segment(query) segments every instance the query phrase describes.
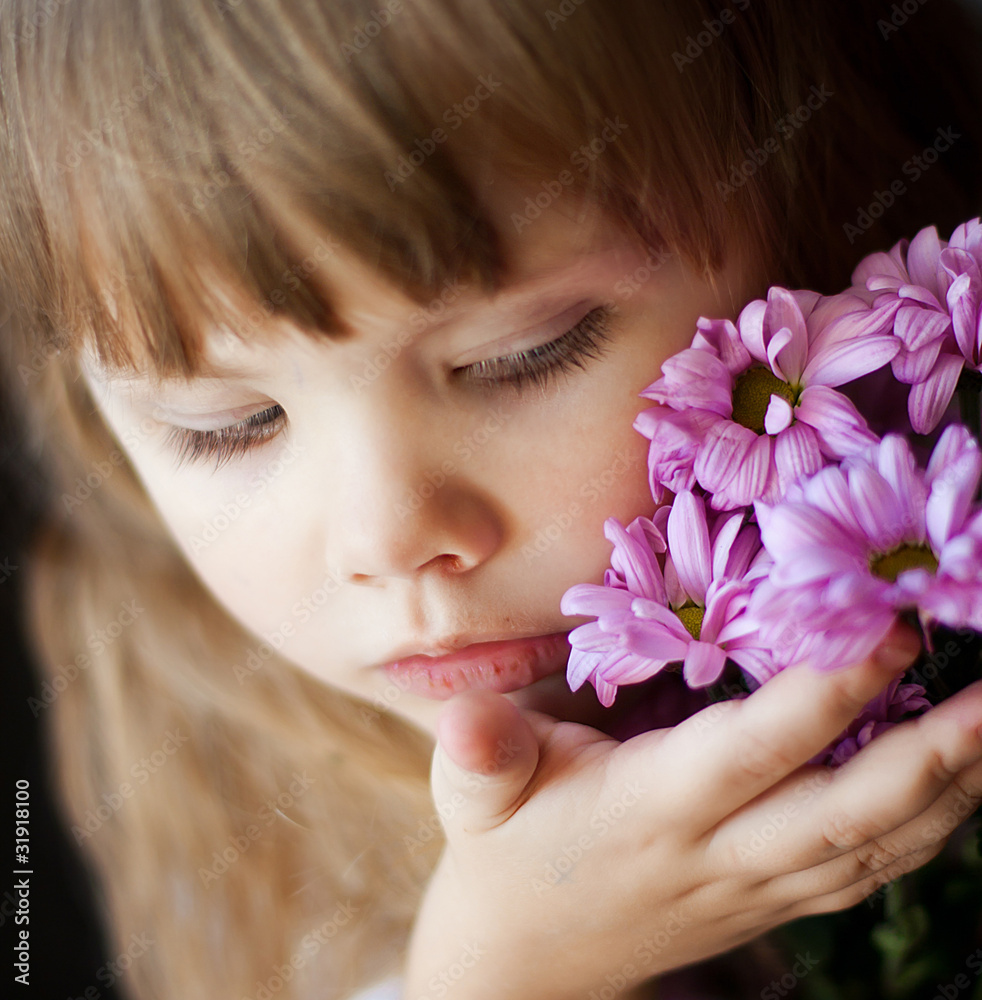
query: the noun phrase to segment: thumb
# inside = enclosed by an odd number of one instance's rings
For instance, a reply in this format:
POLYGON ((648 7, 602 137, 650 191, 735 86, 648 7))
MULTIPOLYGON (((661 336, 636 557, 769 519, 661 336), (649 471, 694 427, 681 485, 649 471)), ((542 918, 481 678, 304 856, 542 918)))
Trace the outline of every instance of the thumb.
POLYGON ((502 695, 487 691, 473 691, 456 695, 448 701, 437 722, 437 743, 431 769, 431 784, 434 801, 450 840, 454 833, 479 833, 493 828, 508 819, 515 810, 539 761, 539 745, 533 730, 518 708, 502 695))

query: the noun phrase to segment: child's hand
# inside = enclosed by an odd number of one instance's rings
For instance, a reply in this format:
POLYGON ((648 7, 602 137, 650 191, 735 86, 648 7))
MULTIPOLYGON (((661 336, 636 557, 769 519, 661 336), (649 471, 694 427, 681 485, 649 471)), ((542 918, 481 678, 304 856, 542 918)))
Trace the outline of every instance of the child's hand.
POLYGON ((650 976, 718 954, 796 917, 845 908, 939 853, 954 827, 973 812, 982 795, 982 683, 974 684, 925 715, 885 733, 837 771, 804 764, 842 731, 870 699, 914 660, 918 644, 912 629, 898 625, 870 661, 829 675, 795 668, 776 677, 747 699, 713 705, 673 728, 643 734, 621 744, 585 726, 518 709, 502 695, 475 692, 452 698, 440 719, 431 785, 449 839, 417 919, 410 949, 405 1000, 444 995, 452 985, 454 999, 548 1000, 625 991, 650 976))

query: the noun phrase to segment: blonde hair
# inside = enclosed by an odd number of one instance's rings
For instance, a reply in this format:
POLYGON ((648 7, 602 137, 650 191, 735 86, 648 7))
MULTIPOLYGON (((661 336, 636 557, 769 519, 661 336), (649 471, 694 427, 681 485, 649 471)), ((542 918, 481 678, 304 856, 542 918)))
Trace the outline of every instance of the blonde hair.
POLYGON ((88 346, 107 364, 192 375, 201 363, 201 333, 210 322, 229 325, 231 288, 237 333, 246 337, 267 314, 286 317, 315 336, 332 334, 336 317, 316 274, 323 247, 342 246, 424 304, 447 278, 466 274, 491 291, 508 275, 502 238, 476 196, 474 171, 487 162, 545 193, 565 170, 564 188, 597 202, 646 246, 679 254, 695 271, 712 276, 743 234, 772 281, 836 291, 860 254, 930 222, 959 221, 979 208, 978 81, 949 71, 937 86, 964 138, 952 156, 853 247, 841 226, 925 144, 932 106, 907 119, 878 80, 899 80, 941 26, 969 49, 970 32, 940 0, 921 13, 918 31, 877 46, 874 5, 850 0, 804 5, 758 0, 742 11, 708 3, 399 0, 363 2, 244 0, 113 0, 58 6, 25 0, 0 0, 0 292, 9 311, 3 361, 7 387, 30 424, 50 503, 31 571, 30 624, 48 688, 38 711, 50 725, 67 819, 99 876, 117 950, 145 932, 154 944, 133 963, 125 984, 135 998, 294 995, 341 996, 396 966, 441 841, 426 784, 431 740, 384 709, 327 689, 266 649, 263 668, 242 681, 241 667, 257 644, 215 602, 185 564, 79 379, 78 352, 88 346), (600 156, 585 154, 611 118, 625 125, 600 156), (799 129, 811 88, 823 86, 834 95, 799 129), (727 182, 754 151, 767 157, 737 183, 727 182), (792 137, 774 141, 777 123, 794 119, 792 137))

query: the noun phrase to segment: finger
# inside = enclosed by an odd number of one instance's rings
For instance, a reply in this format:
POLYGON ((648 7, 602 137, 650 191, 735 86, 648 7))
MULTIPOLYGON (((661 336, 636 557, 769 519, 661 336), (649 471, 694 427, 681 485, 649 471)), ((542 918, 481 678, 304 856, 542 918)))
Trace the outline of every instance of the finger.
POLYGON ((890 681, 911 665, 920 647, 917 632, 899 621, 870 658, 857 665, 824 674, 809 667, 792 667, 775 676, 747 698, 715 704, 686 720, 665 735, 666 750, 684 764, 662 774, 666 802, 679 801, 685 804, 684 821, 707 830, 776 784, 826 747, 890 681))
POLYGON ((939 855, 943 850, 947 841, 940 841, 898 860, 888 867, 857 882, 825 891, 820 888, 818 892, 792 898, 786 907, 775 912, 772 925, 776 926, 801 917, 836 912, 856 906, 864 901, 871 906, 888 891, 891 884, 904 875, 921 867, 939 855))
POLYGON ((482 832, 500 824, 513 813, 536 767, 539 757, 538 741, 531 727, 518 708, 502 695, 484 690, 457 695, 448 701, 437 722, 437 742, 431 768, 431 785, 434 801, 449 838, 456 833, 482 832))
POLYGON ((887 860, 931 844, 952 831, 933 830, 962 799, 961 809, 977 790, 977 778, 967 770, 982 761, 982 682, 976 682, 920 717, 887 730, 838 770, 798 778, 793 795, 784 783, 719 828, 717 838, 726 837, 730 851, 758 847, 771 828, 774 832, 768 862, 781 864, 789 872, 845 855, 875 861, 878 854, 887 860), (811 786, 816 794, 805 797, 800 789, 811 786), (969 784, 964 790, 955 781, 962 775, 969 784))
POLYGON ((820 892, 868 882, 871 876, 878 877, 880 885, 889 880, 883 873, 900 870, 912 870, 919 865, 914 861, 925 852, 931 852, 947 841, 953 831, 974 813, 982 799, 982 762, 978 762, 961 773, 927 810, 898 829, 873 839, 852 851, 806 870, 772 880, 772 887, 790 899, 814 896, 820 892))

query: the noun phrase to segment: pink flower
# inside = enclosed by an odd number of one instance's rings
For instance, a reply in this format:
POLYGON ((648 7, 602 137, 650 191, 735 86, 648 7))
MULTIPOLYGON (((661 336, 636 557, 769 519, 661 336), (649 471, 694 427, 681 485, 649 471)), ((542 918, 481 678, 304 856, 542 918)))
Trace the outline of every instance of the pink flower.
POLYGON ((829 766, 839 766, 848 760, 873 739, 911 715, 927 710, 931 706, 925 695, 925 690, 920 684, 901 684, 901 677, 891 682, 883 692, 865 706, 862 712, 832 744, 814 758, 810 763, 829 766))
POLYGON ((826 463, 870 446, 877 440, 852 402, 833 388, 886 365, 901 348, 891 331, 897 303, 874 308, 856 292, 824 298, 815 293, 771 287, 766 302, 758 299, 744 307, 737 321, 700 319, 693 345, 663 363, 662 377, 640 394, 662 405, 642 412, 635 420, 635 428, 650 440, 649 479, 653 497, 660 502, 665 487, 675 492, 693 489, 696 483, 712 494, 711 505, 719 511, 747 505, 759 498, 774 503, 798 477, 816 472, 826 463))
POLYGON ((874 303, 879 307, 897 306, 894 331, 903 346, 891 363, 896 379, 912 386, 907 402, 912 427, 919 433, 928 433, 938 425, 952 398, 964 366, 982 372, 982 224, 977 218, 956 228, 949 242, 940 240, 935 226, 925 228, 909 243, 903 239, 887 253, 872 254, 861 262, 853 274, 853 283, 878 294, 874 303))
POLYGON ((625 530, 614 517, 605 523, 605 535, 615 546, 611 569, 606 572, 604 586, 584 584, 571 587, 562 598, 561 609, 565 615, 597 615, 597 621, 575 628, 568 637, 573 648, 566 677, 573 691, 590 679, 603 705, 612 705, 618 685, 636 683, 651 677, 669 663, 683 662, 683 675, 689 687, 703 687, 717 681, 729 656, 760 683, 776 671, 771 653, 760 644, 755 629, 745 613, 754 582, 764 575, 757 561, 761 544, 755 526, 743 524, 743 512, 716 517, 710 530, 702 500, 685 491, 676 497, 671 509, 661 508, 652 520, 638 518, 625 530), (663 573, 656 553, 665 552, 663 573))
POLYGON ((982 453, 965 426, 952 425, 943 432, 924 472, 916 467, 909 443, 899 435, 889 435, 864 455, 849 457, 838 466, 828 467, 792 488, 786 499, 774 505, 758 502, 755 506, 765 548, 774 560, 768 576, 753 592, 750 609, 765 640, 777 635, 791 620, 809 636, 803 643, 816 667, 829 669, 865 658, 885 636, 899 611, 916 608, 925 627, 934 622, 982 629, 982 514, 974 500, 982 471, 982 453))

